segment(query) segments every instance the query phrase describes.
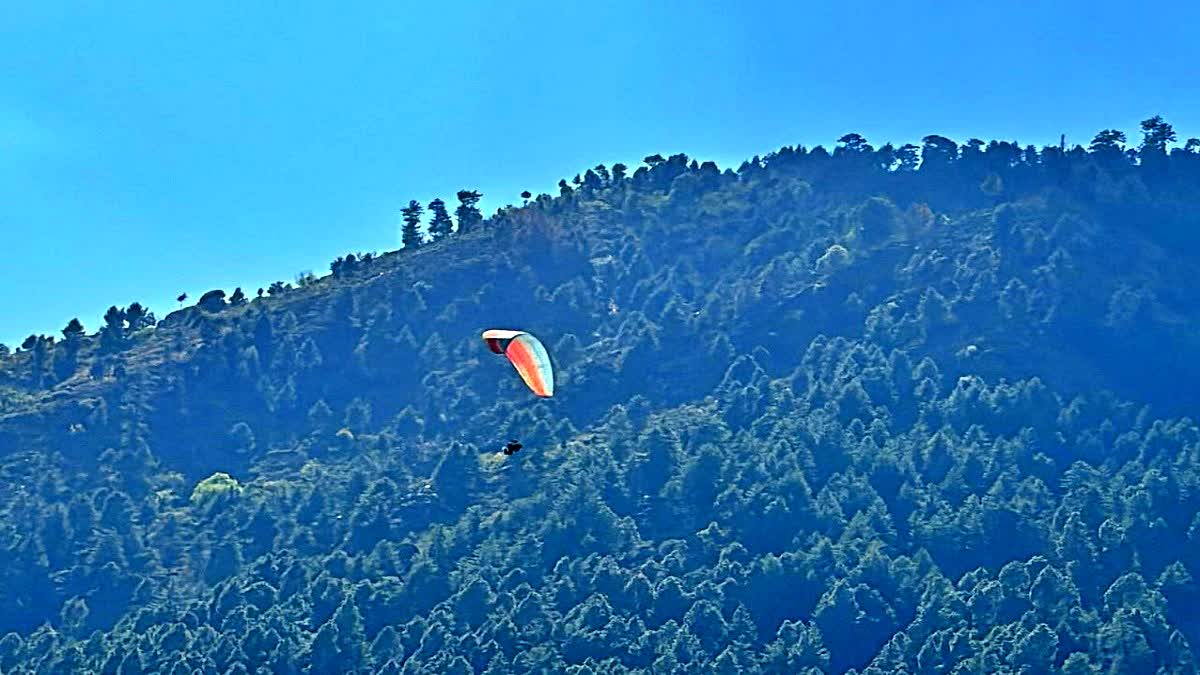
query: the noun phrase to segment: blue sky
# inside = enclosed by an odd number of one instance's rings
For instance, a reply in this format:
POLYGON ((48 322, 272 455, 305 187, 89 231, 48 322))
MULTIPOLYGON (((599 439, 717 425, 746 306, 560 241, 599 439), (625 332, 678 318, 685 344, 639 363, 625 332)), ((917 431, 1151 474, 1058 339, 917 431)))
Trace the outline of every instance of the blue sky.
POLYGON ((601 162, 636 164, 645 154, 682 152, 725 165, 790 144, 833 145, 836 137, 855 130, 874 142, 916 142, 927 133, 1039 143, 1086 142, 1101 128, 1118 128, 1135 138, 1139 119, 1161 113, 1184 137, 1200 135, 1200 89, 1195 78, 1200 11, 1190 3, 1159 3, 1153 13, 1122 3, 877 3, 613 2, 349 3, 169 3, 132 1, 117 3, 6 3, 0 23, 0 242, 0 341, 12 345, 31 332, 55 333, 76 315, 94 332, 106 307, 140 301, 162 316, 175 308, 175 295, 239 286, 250 290, 309 269, 323 275, 331 259, 348 251, 397 249, 400 207, 410 199, 447 198, 465 186, 483 191, 486 214, 524 190, 553 192, 558 180, 601 162))

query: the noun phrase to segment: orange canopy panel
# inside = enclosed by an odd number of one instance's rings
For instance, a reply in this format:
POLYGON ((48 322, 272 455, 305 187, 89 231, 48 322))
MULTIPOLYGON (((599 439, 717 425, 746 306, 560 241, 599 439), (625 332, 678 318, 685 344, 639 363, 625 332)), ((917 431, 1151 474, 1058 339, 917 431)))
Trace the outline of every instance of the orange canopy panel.
POLYGON ((499 354, 504 354, 512 364, 528 387, 537 395, 543 397, 552 397, 554 392, 554 382, 553 369, 549 355, 542 343, 533 335, 523 331, 513 330, 492 329, 484 332, 482 337, 492 352, 499 354))

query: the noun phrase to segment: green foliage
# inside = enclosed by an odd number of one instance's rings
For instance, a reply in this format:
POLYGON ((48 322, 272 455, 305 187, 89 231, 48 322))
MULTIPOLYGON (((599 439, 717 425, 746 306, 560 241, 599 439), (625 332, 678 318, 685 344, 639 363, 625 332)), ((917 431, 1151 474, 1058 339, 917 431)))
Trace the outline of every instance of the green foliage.
POLYGON ((154 314, 138 302, 134 302, 127 307, 125 311, 125 318, 130 332, 135 333, 149 326, 153 326, 156 322, 154 314))
POLYGON ((1149 119, 1142 121, 1140 125, 1143 133, 1143 139, 1141 151, 1153 155, 1162 155, 1166 153, 1167 145, 1175 141, 1178 136, 1171 125, 1163 120, 1161 116, 1157 115, 1149 119))
POLYGON ((197 307, 208 312, 220 312, 226 305, 226 293, 220 289, 214 289, 203 294, 197 303, 197 307))
POLYGON ((213 500, 241 494, 243 487, 228 474, 223 472, 217 472, 197 483, 191 495, 190 499, 193 504, 202 504, 209 503, 213 500))
POLYGON ((77 318, 73 318, 63 330, 62 333, 67 341, 77 340, 82 337, 85 331, 81 323, 77 318))
POLYGON ((110 306, 104 316, 105 325, 101 330, 101 347, 106 351, 117 351, 126 345, 126 324, 125 313, 116 306, 110 306))
POLYGON ((460 203, 456 209, 457 227, 458 232, 468 232, 478 227, 483 219, 477 205, 482 196, 479 192, 472 190, 460 190, 456 195, 460 203))
POLYGON ((593 167, 549 197, 481 219, 475 192, 462 191, 455 235, 431 203, 431 236, 448 240, 417 255, 351 254, 334 261, 329 278, 271 285, 269 297, 209 300, 156 321, 139 305, 111 309, 96 337, 72 321, 60 341, 32 335, 0 367, 0 671, 7 672, 1015 672, 1194 672, 1200 523, 1200 427, 1189 417, 1200 404, 1194 250, 1195 156, 1181 148, 1150 157, 1173 141, 1160 119, 1145 130, 1156 138, 1130 156, 1119 132, 1100 132, 1089 151, 927 136, 923 146, 875 146, 848 133, 833 151, 786 147, 727 172, 681 155, 651 155, 631 177, 622 165, 593 167), (556 399, 534 400, 505 363, 477 343, 480 329, 525 326, 547 342, 560 374, 556 399), (514 436, 526 445, 516 456, 496 451, 514 436))
MULTIPOLYGON (((453 222, 447 211, 446 206, 444 201, 440 199, 435 199, 428 204, 429 211, 432 215, 428 228, 431 237, 433 241, 439 241, 452 234, 453 222)), ((528 191, 522 196, 528 200, 528 191)))
POLYGON ((402 209, 402 213, 404 224, 402 228, 402 234, 401 238, 404 248, 409 249, 414 249, 419 247, 424 241, 424 237, 420 229, 423 208, 417 200, 412 200, 407 207, 402 209))

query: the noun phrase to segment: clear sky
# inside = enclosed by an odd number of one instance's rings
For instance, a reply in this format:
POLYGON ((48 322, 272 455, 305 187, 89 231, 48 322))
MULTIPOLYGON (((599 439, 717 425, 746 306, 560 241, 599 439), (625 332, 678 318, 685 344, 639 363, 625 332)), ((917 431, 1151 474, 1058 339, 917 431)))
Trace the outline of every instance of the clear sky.
POLYGON ((515 3, 172 2, 129 0, 122 2, 5 2, 0 16, 0 341, 12 345, 31 332, 55 333, 76 315, 94 332, 106 307, 140 301, 163 317, 185 290, 193 298, 212 288, 251 290, 308 269, 324 275, 332 258, 351 251, 398 249, 400 207, 413 197, 425 203, 467 187, 483 191, 485 214, 519 198, 521 190, 554 192, 557 181, 601 162, 636 164, 645 154, 682 152, 726 166, 786 144, 833 145, 838 136, 855 130, 874 142, 917 142, 926 134, 1044 143, 1086 142, 1101 128, 1120 128, 1135 139, 1138 120, 1161 113, 1184 138, 1200 135, 1199 3, 1167 1, 1148 9, 1117 2, 695 2, 639 1, 515 3))

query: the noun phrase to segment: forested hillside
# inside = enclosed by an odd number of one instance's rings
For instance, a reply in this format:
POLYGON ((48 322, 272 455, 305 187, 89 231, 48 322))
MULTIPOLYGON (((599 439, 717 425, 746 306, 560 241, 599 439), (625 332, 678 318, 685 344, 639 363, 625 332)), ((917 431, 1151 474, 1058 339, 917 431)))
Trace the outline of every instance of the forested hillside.
POLYGON ((1088 148, 926 137, 921 145, 875 147, 851 133, 833 149, 786 147, 729 171, 679 155, 646 157, 644 167, 600 166, 485 219, 475 209, 478 193, 462 191, 455 219, 441 205, 408 204, 403 250, 337 258, 329 274, 257 293, 215 291, 159 320, 140 304, 113 308, 99 332, 72 321, 60 337, 32 336, 0 362, 0 673, 477 673, 544 672, 1193 673, 1200 639, 1200 430, 1190 416, 1200 402, 1200 144, 1153 117, 1133 148, 1120 131, 1101 131, 1088 148), (525 328, 545 341, 558 372, 556 397, 538 400, 478 338, 484 328, 525 328), (526 445, 511 458, 496 452, 509 437, 526 445))

